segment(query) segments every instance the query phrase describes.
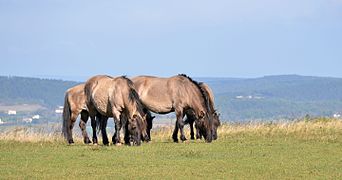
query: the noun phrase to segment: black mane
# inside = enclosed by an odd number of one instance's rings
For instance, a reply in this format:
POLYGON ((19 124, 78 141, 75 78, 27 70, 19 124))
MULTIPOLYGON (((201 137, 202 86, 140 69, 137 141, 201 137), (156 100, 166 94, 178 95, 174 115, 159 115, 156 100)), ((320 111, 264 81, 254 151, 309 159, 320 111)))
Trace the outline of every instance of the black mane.
POLYGON ((127 81, 127 82, 130 89, 129 92, 129 100, 133 102, 136 102, 138 106, 137 108, 138 108, 140 114, 144 114, 143 109, 144 106, 138 94, 135 89, 134 84, 132 80, 126 77, 128 76, 125 75, 120 77, 124 79, 127 81))
MULTIPOLYGON (((207 94, 200 85, 203 83, 201 81, 200 83, 194 80, 190 77, 185 74, 180 74, 178 75, 184 77, 188 79, 194 84, 195 84, 198 89, 199 89, 202 96, 204 100, 207 111, 207 112, 209 115, 211 111, 210 110, 211 108, 210 107, 209 98, 207 94)), ((210 115, 209 117, 211 117, 210 115)))

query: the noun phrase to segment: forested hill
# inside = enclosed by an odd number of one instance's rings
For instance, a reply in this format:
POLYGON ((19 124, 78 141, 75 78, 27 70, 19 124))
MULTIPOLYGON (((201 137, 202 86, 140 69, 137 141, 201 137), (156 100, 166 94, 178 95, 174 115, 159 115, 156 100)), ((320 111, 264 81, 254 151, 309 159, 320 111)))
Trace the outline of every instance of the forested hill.
POLYGON ((65 90, 79 83, 76 82, 58 80, 44 79, 33 78, 19 77, 14 77, 0 76, 0 104, 9 104, 32 103, 37 103, 49 107, 54 107, 58 105, 62 105, 64 100, 64 96, 65 90))
MULTIPOLYGON (((290 75, 282 76, 268 76, 260 78, 250 79, 222 78, 193 78, 206 83, 214 90, 216 105, 224 120, 237 121, 243 121, 259 119, 269 119, 294 118, 304 116, 307 114, 315 116, 332 116, 333 114, 342 112, 342 78, 313 77, 290 75)), ((78 82, 35 78, 11 77, 0 76, 0 104, 38 103, 48 107, 53 107, 63 104, 65 91, 69 88, 79 83, 78 82)))
POLYGON ((197 78, 197 80, 208 83, 214 92, 216 99, 217 106, 224 118, 232 120, 244 120, 267 119, 295 118, 305 116, 306 114, 314 116, 332 116, 333 114, 342 112, 342 78, 316 77, 292 75, 282 75, 280 76, 266 76, 261 78, 249 79, 217 78, 197 78))
POLYGON ((282 98, 292 100, 314 101, 317 100, 335 100, 337 99, 342 100, 342 78, 314 77, 309 76, 287 75, 280 76, 266 76, 261 78, 249 79, 218 78, 196 78, 200 81, 206 82, 213 88, 216 94, 221 95, 223 94, 231 96, 248 95, 260 96, 264 97, 273 98, 282 98))

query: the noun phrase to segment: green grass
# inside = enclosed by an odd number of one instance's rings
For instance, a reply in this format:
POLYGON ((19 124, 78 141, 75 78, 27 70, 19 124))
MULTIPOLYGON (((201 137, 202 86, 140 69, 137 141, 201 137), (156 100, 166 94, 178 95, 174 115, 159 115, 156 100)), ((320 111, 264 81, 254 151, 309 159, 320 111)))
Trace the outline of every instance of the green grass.
POLYGON ((126 147, 84 145, 80 142, 70 146, 59 140, 39 142, 21 142, 10 140, 0 140, 0 179, 55 179, 59 178, 78 179, 187 179, 312 179, 342 179, 342 142, 341 121, 331 125, 332 122, 301 122, 296 125, 290 126, 267 124, 254 126, 240 125, 220 128, 220 139, 210 144, 199 141, 192 141, 176 144, 171 142, 169 137, 156 132, 154 141, 139 147, 126 147))

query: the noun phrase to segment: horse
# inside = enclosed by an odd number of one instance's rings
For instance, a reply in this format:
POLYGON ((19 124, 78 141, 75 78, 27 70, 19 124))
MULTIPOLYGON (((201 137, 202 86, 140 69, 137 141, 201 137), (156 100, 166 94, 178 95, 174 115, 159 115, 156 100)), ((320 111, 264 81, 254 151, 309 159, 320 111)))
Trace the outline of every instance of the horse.
MULTIPOLYGON (((212 132, 213 140, 216 140, 218 137, 217 132, 217 128, 221 125, 219 117, 221 115, 215 110, 214 103, 214 95, 210 87, 206 84, 202 82, 199 84, 208 96, 209 97, 210 113, 212 114, 213 120, 213 124, 212 128, 213 128, 212 132)), ((194 130, 193 125, 194 121, 196 123, 196 120, 194 116, 188 113, 187 118, 184 122, 184 124, 189 124, 190 126, 190 131, 191 139, 193 140, 195 139, 194 134, 194 130)), ((200 130, 200 125, 196 124, 195 124, 196 130, 196 139, 200 139, 202 138, 202 134, 200 130)))
POLYGON ((208 96, 198 82, 195 81, 185 74, 181 74, 168 78, 163 78, 151 76, 139 76, 132 78, 136 89, 144 105, 151 111, 158 114, 167 114, 172 112, 176 112, 176 119, 175 128, 172 137, 174 142, 178 142, 178 130, 180 130, 180 139, 185 142, 186 139, 184 133, 184 124, 183 119, 186 114, 191 112, 197 121, 202 123, 198 123, 200 129, 206 141, 210 143, 212 140, 212 115, 210 111, 209 99, 208 96))
MULTIPOLYGON (((84 92, 84 84, 80 84, 68 89, 65 94, 64 102, 63 115, 63 132, 64 136, 69 144, 75 143, 74 142, 72 135, 72 130, 76 121, 77 117, 81 114, 81 119, 79 125, 82 131, 83 139, 84 139, 84 143, 87 144, 91 143, 91 142, 86 131, 86 124, 88 120, 89 116, 87 109, 85 99, 86 101, 86 98, 84 92)), ((96 128, 95 121, 92 120, 92 127, 96 128)), ((97 144, 97 139, 93 137, 93 142, 97 144)), ((96 134, 95 132, 95 136, 96 138, 96 134)))
MULTIPOLYGON (((114 144, 119 145, 121 144, 120 134, 120 130, 122 126, 124 127, 125 137, 125 143, 128 144, 131 142, 136 145, 141 145, 141 139, 146 141, 149 139, 146 131, 147 126, 146 115, 143 110, 144 107, 137 92, 135 91, 133 82, 125 76, 114 77, 103 75, 98 75, 89 79, 85 84, 84 90, 86 97, 86 103, 90 117, 95 117, 97 113, 101 114, 104 118, 113 117, 115 125, 115 133, 112 139, 114 144)), ((109 144, 106 131, 106 121, 102 117, 101 122, 102 122, 101 129, 103 136, 103 144, 109 144)))

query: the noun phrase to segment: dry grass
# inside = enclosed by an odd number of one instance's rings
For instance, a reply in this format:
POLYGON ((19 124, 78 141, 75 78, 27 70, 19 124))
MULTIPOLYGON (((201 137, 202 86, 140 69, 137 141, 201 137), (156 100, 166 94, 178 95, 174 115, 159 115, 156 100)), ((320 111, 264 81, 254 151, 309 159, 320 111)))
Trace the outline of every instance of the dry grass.
MULTIPOLYGON (((342 135, 342 119, 316 118, 315 119, 307 120, 302 119, 300 120, 289 122, 265 123, 255 123, 233 124, 223 123, 223 125, 219 127, 218 132, 219 137, 224 139, 225 137, 238 136, 254 136, 273 137, 271 136, 293 137, 306 140, 314 139, 316 140, 331 141, 335 141, 339 139, 342 135)), ((173 130, 173 126, 167 126, 154 131, 152 137, 156 140, 162 140, 160 141, 170 140, 173 130)), ((189 137, 189 129, 186 129, 187 137, 189 137)))
POLYGON ((342 120, 338 119, 318 118, 310 120, 302 120, 290 122, 274 123, 260 123, 238 124, 233 125, 225 124, 219 128, 218 133, 221 136, 233 136, 240 135, 272 137, 275 136, 290 137, 294 137, 299 139, 310 140, 335 141, 339 139, 342 135, 342 120))
MULTIPOLYGON (((222 139, 228 138, 234 136, 251 136, 274 137, 294 137, 299 139, 310 140, 335 141, 342 140, 338 137, 342 137, 342 120, 337 119, 317 118, 318 119, 306 120, 300 120, 291 122, 269 123, 259 123, 237 124, 229 124, 225 123, 219 127, 218 132, 219 138, 222 139)), ((54 125, 48 130, 43 127, 18 127, 7 129, 0 133, 0 140, 27 142, 62 142, 64 139, 61 134, 61 129, 59 125, 54 125)), ((152 135, 153 141, 171 141, 171 137, 173 130, 173 126, 164 126, 153 130, 152 135)), ((75 127, 74 137, 74 141, 82 143, 82 137, 79 131, 77 131, 78 127, 75 127)), ((188 138, 190 137, 189 127, 185 129, 188 138)))
MULTIPOLYGON (((17 127, 9 128, 0 133, 0 140, 8 141, 29 142, 59 142, 64 141, 63 137, 61 134, 60 128, 59 126, 55 126, 49 127, 51 129, 47 131, 47 129, 43 127, 29 127, 19 126, 17 127)), ((81 138, 77 139, 79 141, 81 141, 81 138)))

